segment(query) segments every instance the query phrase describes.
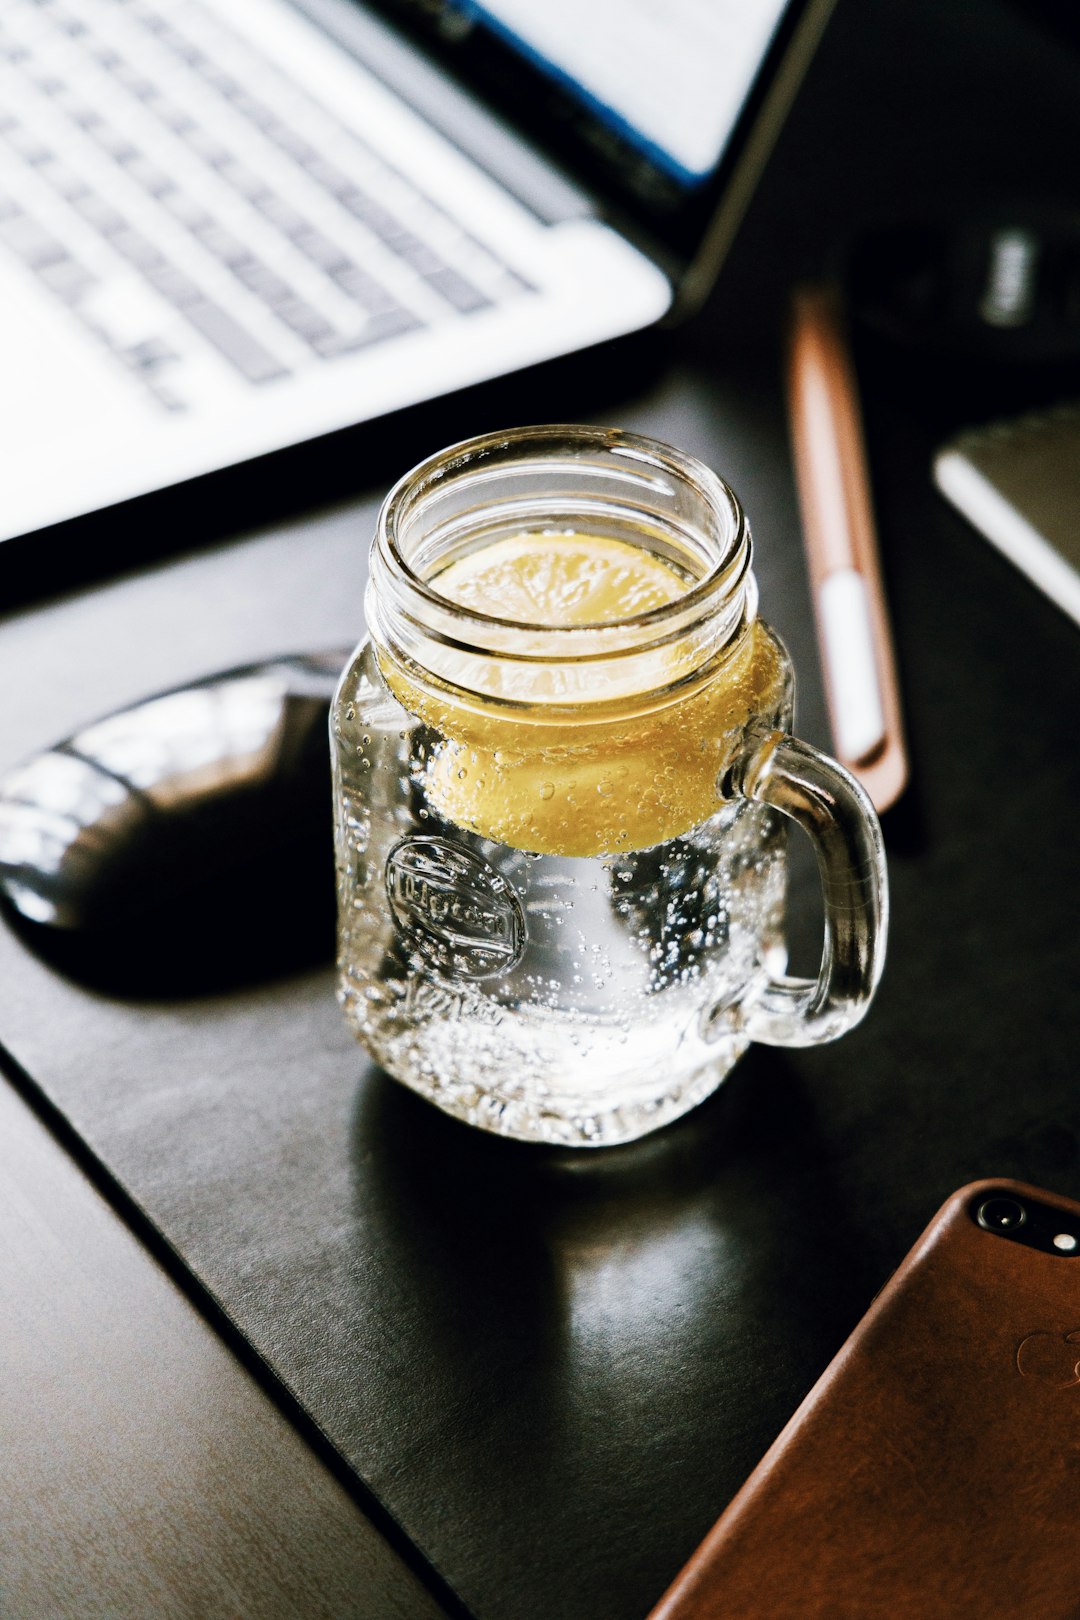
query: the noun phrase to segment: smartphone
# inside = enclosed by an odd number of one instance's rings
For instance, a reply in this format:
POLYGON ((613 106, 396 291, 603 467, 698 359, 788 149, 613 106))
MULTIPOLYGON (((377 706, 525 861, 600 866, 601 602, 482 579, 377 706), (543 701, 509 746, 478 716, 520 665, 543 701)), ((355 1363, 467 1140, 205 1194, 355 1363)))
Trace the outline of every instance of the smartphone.
POLYGON ((649 1620, 1008 1620, 1080 1620, 1080 1203, 1012 1181, 983 1181, 958 1190, 944 1205, 726 1511, 651 1614, 649 1620))
POLYGON ((939 490, 1000 550, 1072 618, 1080 624, 1080 404, 1071 403, 965 432, 940 449, 933 462, 933 475, 939 490))

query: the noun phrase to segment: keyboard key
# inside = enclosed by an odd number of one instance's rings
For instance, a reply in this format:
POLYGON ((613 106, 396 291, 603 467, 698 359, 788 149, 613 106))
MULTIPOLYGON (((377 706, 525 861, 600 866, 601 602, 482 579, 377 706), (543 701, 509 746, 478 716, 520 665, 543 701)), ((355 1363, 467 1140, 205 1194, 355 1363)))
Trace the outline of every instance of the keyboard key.
POLYGON ((94 130, 94 135, 99 148, 120 165, 124 166, 137 160, 141 155, 139 149, 125 136, 113 127, 100 121, 94 130))
POLYGON ((425 324, 417 316, 408 311, 398 308, 372 317, 363 331, 365 345, 382 341, 411 332, 421 330, 425 324))
POLYGON ((56 193, 65 200, 74 203, 77 199, 89 194, 91 189, 86 182, 60 159, 54 155, 39 166, 39 172, 56 193))
POLYGON ((188 193, 177 188, 162 195, 160 201, 176 221, 194 232, 212 229, 217 222, 202 203, 188 193))
POLYGON ((257 263, 246 244, 233 233, 221 225, 208 213, 203 213, 200 219, 191 227, 200 242, 212 255, 229 268, 235 270, 246 262, 257 263))
POLYGON ((250 382, 260 384, 288 375, 288 369, 223 309, 206 298, 184 305, 183 312, 188 321, 250 382))
POLYGON ((322 313, 302 299, 294 296, 291 300, 274 305, 274 313, 279 319, 313 348, 318 344, 331 342, 339 336, 334 326, 322 313))
POLYGON ((331 359, 368 348, 380 342, 422 329, 424 324, 419 318, 407 311, 399 309, 373 319, 357 332, 349 334, 335 333, 332 337, 319 339, 312 346, 322 359, 331 359))
POLYGON ((346 334, 334 332, 327 337, 317 339, 311 346, 320 359, 330 360, 353 353, 370 345, 363 334, 346 334))
POLYGON ((212 66, 203 51, 190 40, 166 23, 159 31, 163 41, 176 57, 191 66, 200 69, 205 65, 212 66))
POLYGON ((351 298, 372 314, 388 313, 399 308, 397 301, 374 277, 354 263, 349 262, 339 270, 335 269, 330 272, 336 284, 351 298))
POLYGON ((52 98, 60 100, 69 95, 69 88, 64 80, 54 75, 37 75, 33 80, 36 89, 48 98, 52 98))
POLYGON ((33 132, 13 122, 13 126, 4 132, 5 138, 10 148, 29 165, 37 167, 53 156, 51 149, 33 132))
POLYGON ((94 134, 99 126, 104 122, 101 113, 95 108, 84 102, 69 101, 64 110, 74 123, 88 133, 94 134))
POLYGON ((185 141, 189 148, 213 168, 220 168, 230 162, 232 154, 216 135, 200 126, 193 123, 184 131, 185 141))
POLYGON ((20 210, 0 221, 0 240, 32 269, 38 270, 69 257, 66 249, 53 234, 31 217, 20 210))
POLYGON ((111 246, 138 269, 145 270, 165 261, 160 249, 145 234, 128 224, 123 229, 110 233, 109 239, 111 246))
POLYGON ((449 263, 445 257, 430 244, 421 240, 413 235, 407 240, 401 240, 394 249, 409 267, 426 280, 430 281, 440 273, 448 271, 452 274, 459 274, 449 263))
POLYGON ((87 30, 86 25, 78 18, 52 7, 51 9, 52 22, 63 32, 73 38, 78 38, 86 34, 87 30))
POLYGON ((262 177, 241 161, 231 156, 214 165, 223 178, 242 196, 250 202, 255 203, 270 192, 270 188, 262 177))
POLYGON ((128 8, 132 15, 136 16, 148 32, 163 36, 172 32, 171 24, 157 11, 148 5, 140 4, 130 4, 128 8))
POLYGON ((144 371, 155 371, 178 360, 180 356, 161 338, 150 338, 126 348, 124 358, 133 366, 144 371))
POLYGON ((38 268, 39 279, 58 297, 66 303, 74 304, 97 283, 97 278, 69 254, 64 258, 38 268))
POLYGON ((524 294, 535 294, 539 290, 536 284, 529 280, 519 272, 507 266, 502 266, 501 282, 509 295, 524 294))
POLYGON ((220 68, 202 53, 200 52, 196 60, 201 78, 226 99, 231 99, 241 88, 237 80, 230 74, 220 68))
POLYGON ((159 91, 156 86, 151 85, 149 93, 143 98, 160 120, 174 133, 187 140, 199 131, 199 127, 194 118, 180 105, 159 91))
POLYGON ((485 308, 493 307, 493 301, 454 269, 445 267, 425 275, 424 280, 460 313, 469 314, 485 308))
POLYGON ((300 303, 293 287, 279 275, 260 261, 248 250, 241 259, 229 264, 233 274, 252 292, 277 313, 281 313, 279 308, 292 302, 300 303))
POLYGON ((358 186, 350 185, 348 189, 341 194, 338 199, 349 212, 383 241, 397 234, 399 225, 386 210, 358 186))
POLYGON ((306 173, 330 194, 340 200, 356 189, 354 180, 336 165, 330 162, 316 152, 312 157, 302 164, 306 173))
POLYGON ((151 196, 160 199, 169 193, 177 189, 175 181, 152 160, 139 153, 122 163, 129 176, 151 196))
POLYGON ((88 190, 70 199, 72 205, 92 227, 104 235, 123 229, 126 223, 122 215, 109 203, 97 194, 88 190))
POLYGON ((97 44, 90 47, 91 54, 99 66, 110 72, 114 71, 123 64, 123 59, 117 51, 104 44, 97 44))
POLYGON ((340 246, 319 230, 301 220, 301 229, 294 233, 289 233, 294 244, 308 259, 327 274, 333 277, 349 268, 352 262, 340 246))
POLYGON ((235 109, 257 128, 265 133, 269 132, 277 121, 276 114, 261 100, 247 92, 245 88, 234 80, 231 89, 225 92, 235 109))
POLYGON ((204 296, 198 285, 186 274, 163 258, 160 263, 145 267, 143 273, 152 286, 176 307, 186 314, 188 307, 199 301, 204 301, 204 296))
POLYGON ((49 290, 68 303, 74 303, 95 283, 96 278, 76 260, 61 242, 24 212, 13 199, 0 193, 0 242, 4 243, 32 270, 49 290))
POLYGON ((304 215, 271 191, 269 190, 252 200, 258 210, 287 237, 294 240, 303 233, 311 229, 304 215))
POLYGON ((299 164, 306 167, 308 163, 317 161, 319 155, 316 149, 290 126, 279 120, 275 116, 265 128, 265 132, 281 150, 299 164))
POLYGON ((159 93, 156 84, 140 70, 118 57, 116 61, 110 65, 110 71, 114 79, 135 98, 141 101, 153 100, 159 93))

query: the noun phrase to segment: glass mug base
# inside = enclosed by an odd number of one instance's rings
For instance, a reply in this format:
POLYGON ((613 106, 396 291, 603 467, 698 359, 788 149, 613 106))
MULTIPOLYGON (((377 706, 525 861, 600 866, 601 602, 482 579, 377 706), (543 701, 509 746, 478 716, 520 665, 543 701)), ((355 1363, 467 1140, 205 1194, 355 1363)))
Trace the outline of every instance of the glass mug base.
POLYGON ((658 1092, 656 1071, 599 1071, 599 1080, 587 1088, 573 1071, 541 1080, 532 1072, 520 1077, 500 1044, 488 1051, 474 1047, 467 1062, 445 1069, 425 1055, 425 1042, 387 1033, 385 1040, 364 1040, 377 1061, 394 1077, 446 1113, 463 1122, 512 1139, 554 1146, 603 1148, 628 1143, 669 1124, 700 1104, 720 1086, 748 1045, 747 1039, 728 1036, 717 1042, 708 1061, 667 1081, 658 1092), (566 1083, 577 1080, 579 1089, 570 1091, 566 1083))

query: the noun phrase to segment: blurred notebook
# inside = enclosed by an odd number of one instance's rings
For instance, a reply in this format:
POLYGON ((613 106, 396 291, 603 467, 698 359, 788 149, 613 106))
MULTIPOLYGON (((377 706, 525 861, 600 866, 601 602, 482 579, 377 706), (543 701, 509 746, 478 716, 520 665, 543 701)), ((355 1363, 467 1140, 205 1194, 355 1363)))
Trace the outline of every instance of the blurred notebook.
POLYGON ((934 478, 939 489, 996 546, 1071 617, 1080 624, 1080 404, 1069 404, 964 432, 938 452, 934 462, 934 478))
POLYGON ((0 428, 5 466, 0 538, 26 533, 651 324, 679 300, 699 298, 715 274, 833 0, 516 0, 384 0, 381 8, 413 37, 350 0, 0 0, 0 428))

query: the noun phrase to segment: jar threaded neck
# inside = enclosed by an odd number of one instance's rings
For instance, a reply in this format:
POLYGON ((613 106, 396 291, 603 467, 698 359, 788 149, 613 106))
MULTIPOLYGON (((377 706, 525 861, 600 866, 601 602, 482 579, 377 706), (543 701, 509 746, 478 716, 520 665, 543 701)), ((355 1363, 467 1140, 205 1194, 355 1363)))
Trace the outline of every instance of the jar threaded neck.
POLYGON ((423 462, 397 484, 382 507, 372 552, 367 604, 368 625, 376 645, 407 668, 488 702, 577 706, 655 694, 690 679, 737 641, 755 616, 757 597, 748 524, 733 491, 703 464, 661 443, 617 430, 570 426, 524 428, 467 441, 423 462), (651 553, 686 580, 686 590, 669 602, 637 615, 575 625, 525 623, 464 607, 437 591, 441 569, 507 536, 571 531, 626 541, 651 553))

